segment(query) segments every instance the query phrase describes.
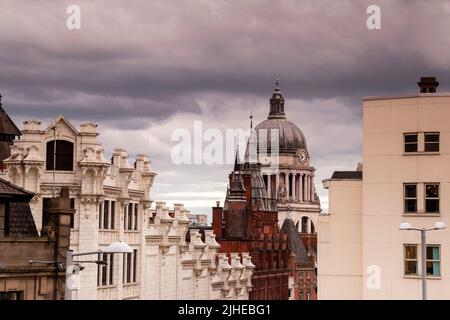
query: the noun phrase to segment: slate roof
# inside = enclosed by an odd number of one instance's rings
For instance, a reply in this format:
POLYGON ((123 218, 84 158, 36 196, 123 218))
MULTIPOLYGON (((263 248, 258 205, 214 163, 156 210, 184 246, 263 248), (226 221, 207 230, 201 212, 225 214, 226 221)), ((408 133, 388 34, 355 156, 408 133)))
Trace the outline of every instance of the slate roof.
POLYGON ((12 183, 1 178, 0 179, 0 199, 15 199, 20 201, 24 201, 28 202, 35 195, 31 192, 27 191, 20 187, 15 185, 12 183))
POLYGON ((0 97, 0 134, 13 135, 17 135, 15 136, 21 135, 21 131, 19 130, 15 124, 8 115, 1 105, 1 95, 0 97))
POLYGON ((332 176, 331 179, 350 180, 362 180, 362 176, 363 172, 361 171, 335 171, 332 176))
POLYGON ((9 236, 34 237, 38 237, 38 233, 36 227, 35 221, 34 221, 30 207, 28 202, 10 202, 9 207, 9 236))
POLYGON ((281 229, 281 233, 287 234, 291 249, 291 252, 295 253, 297 265, 302 266, 306 266, 310 265, 310 259, 307 251, 303 243, 292 219, 290 218, 286 218, 283 223, 281 229))
POLYGON ((19 187, 5 180, 0 178, 0 199, 8 203, 9 207, 8 217, 9 217, 8 229, 9 231, 8 236, 38 237, 36 226, 30 207, 29 202, 34 195, 34 194, 19 187))

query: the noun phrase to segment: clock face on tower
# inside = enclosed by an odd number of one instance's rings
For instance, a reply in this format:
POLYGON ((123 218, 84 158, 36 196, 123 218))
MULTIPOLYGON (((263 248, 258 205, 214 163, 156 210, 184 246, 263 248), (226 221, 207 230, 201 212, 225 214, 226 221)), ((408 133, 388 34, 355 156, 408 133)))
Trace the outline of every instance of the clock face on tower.
POLYGON ((304 164, 306 161, 308 157, 307 151, 303 149, 299 149, 297 153, 297 160, 298 160, 300 164, 304 164))

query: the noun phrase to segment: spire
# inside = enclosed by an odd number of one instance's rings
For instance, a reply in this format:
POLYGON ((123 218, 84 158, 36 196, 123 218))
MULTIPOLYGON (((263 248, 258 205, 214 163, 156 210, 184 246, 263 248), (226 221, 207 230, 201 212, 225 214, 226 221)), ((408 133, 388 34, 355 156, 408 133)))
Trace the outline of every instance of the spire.
POLYGON ((243 179, 241 174, 239 170, 239 172, 238 176, 234 171, 231 175, 228 199, 230 201, 245 201, 245 189, 243 179))
POLYGON ((241 162, 239 152, 239 145, 238 143, 236 150, 235 160, 234 169, 235 173, 237 171, 241 171, 241 162))
MULTIPOLYGON (((253 129, 253 112, 251 109, 251 113, 249 119, 250 117, 250 131, 254 130, 253 129)), ((0 104, 1 106, 1 102, 0 104)))
POLYGON ((269 119, 278 118, 285 118, 284 107, 284 99, 281 92, 280 87, 279 81, 280 80, 276 79, 274 92, 271 99, 270 100, 270 108, 269 119))
POLYGON ((288 206, 287 210, 288 208, 287 214, 285 219, 292 220, 291 211, 291 207, 289 206, 288 206))

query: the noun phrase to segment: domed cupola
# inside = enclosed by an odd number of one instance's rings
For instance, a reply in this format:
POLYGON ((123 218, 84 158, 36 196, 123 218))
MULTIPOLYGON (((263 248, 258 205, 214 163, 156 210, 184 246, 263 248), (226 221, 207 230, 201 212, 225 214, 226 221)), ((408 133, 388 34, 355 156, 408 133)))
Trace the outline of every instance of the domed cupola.
POLYGON ((271 99, 270 100, 270 110, 269 114, 268 119, 285 119, 286 117, 284 111, 284 101, 285 101, 282 95, 279 85, 279 81, 280 80, 276 79, 275 89, 271 99))
MULTIPOLYGON (((278 79, 277 78, 274 92, 270 100, 270 111, 267 119, 256 126, 255 130, 257 135, 257 141, 262 141, 261 135, 267 135, 266 139, 267 143, 267 152, 270 153, 271 147, 272 130, 278 130, 279 144, 279 154, 295 154, 302 149, 307 150, 306 140, 301 130, 292 122, 286 119, 286 116, 284 110, 284 99, 281 92, 278 79)), ((259 146, 258 144, 258 153, 260 153, 259 146)))

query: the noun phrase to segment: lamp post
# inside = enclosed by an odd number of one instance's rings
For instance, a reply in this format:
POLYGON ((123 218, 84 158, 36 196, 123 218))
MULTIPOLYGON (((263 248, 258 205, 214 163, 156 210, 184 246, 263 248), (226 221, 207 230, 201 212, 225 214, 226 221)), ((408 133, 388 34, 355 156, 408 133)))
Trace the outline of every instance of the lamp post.
POLYGON ((446 227, 444 222, 439 221, 435 223, 434 228, 417 228, 413 227, 410 223, 406 222, 401 223, 398 230, 407 231, 411 231, 409 230, 418 231, 421 233, 421 269, 422 275, 421 273, 422 285, 422 300, 427 300, 427 291, 426 278, 427 274, 426 265, 426 232, 428 231, 445 229, 446 227))
POLYGON ((89 252, 79 253, 75 253, 74 254, 72 250, 68 250, 66 258, 66 283, 65 296, 65 300, 72 300, 72 285, 71 281, 73 273, 74 268, 73 267, 73 257, 98 254, 103 253, 113 254, 116 253, 132 253, 133 251, 131 247, 127 244, 121 241, 118 241, 111 244, 104 250, 100 250, 89 252))

